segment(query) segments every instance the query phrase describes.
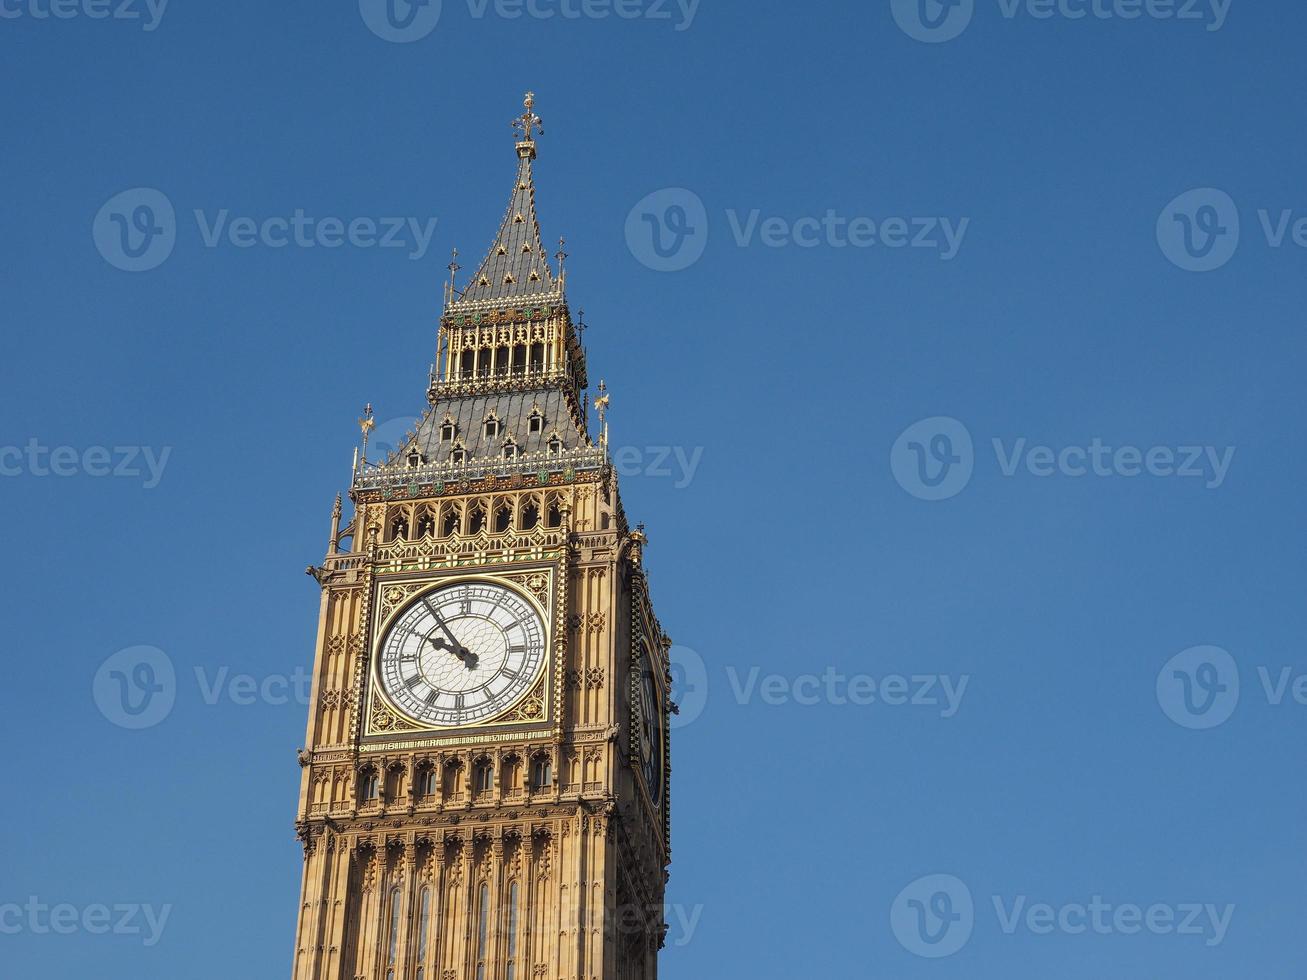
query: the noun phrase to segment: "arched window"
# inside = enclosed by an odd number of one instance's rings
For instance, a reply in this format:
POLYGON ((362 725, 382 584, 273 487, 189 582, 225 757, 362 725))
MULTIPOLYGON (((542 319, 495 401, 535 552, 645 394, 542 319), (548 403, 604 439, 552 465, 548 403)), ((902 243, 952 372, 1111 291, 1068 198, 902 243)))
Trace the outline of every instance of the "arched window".
POLYGON ((418 539, 430 536, 434 536, 436 525, 435 518, 431 511, 424 509, 420 515, 417 522, 416 536, 418 539))
POLYGON ((561 526, 562 520, 561 511, 557 501, 553 501, 550 505, 547 517, 546 526, 550 528, 557 528, 561 526))
POLYGON ((509 904, 507 928, 507 949, 506 980, 516 980, 517 939, 518 927, 518 898, 519 888, 516 880, 509 885, 509 904))
POLYGON ((542 754, 534 757, 532 768, 532 791, 539 791, 552 787, 552 769, 550 757, 542 754))
POLYGON ((460 766, 457 760, 452 760, 446 763, 443 776, 443 792, 446 802, 455 801, 461 798, 460 783, 460 766))
POLYGON ((479 505, 470 513, 468 524, 468 533, 472 535, 480 533, 484 528, 486 524, 485 510, 479 505))
POLYGON ((508 374, 510 361, 510 348, 507 346, 499 346, 496 352, 496 370, 495 372, 497 376, 504 376, 508 374))
POLYGON ((448 537, 457 533, 459 529, 460 521, 460 513, 457 506, 451 505, 445 509, 442 536, 448 537))
POLYGON ((464 350, 461 355, 460 374, 460 378, 472 378, 475 372, 475 351, 471 350, 464 350))
POLYGON ((397 514, 392 520, 389 529, 389 540, 404 540, 408 535, 409 526, 407 517, 402 514, 397 514))
POLYGON ((478 920, 476 980, 485 980, 487 968, 489 929, 489 889, 486 883, 481 884, 478 901, 479 907, 478 920))
POLYGON ((379 778, 376 769, 369 769, 360 774, 359 785, 359 798, 364 802, 375 802, 379 797, 379 778))
POLYGON ((512 522, 512 512, 511 508, 508 504, 504 504, 496 511, 495 518, 495 529, 496 533, 503 533, 510 530, 512 522))
POLYGON ((530 352, 530 369, 532 373, 537 373, 544 370, 544 343, 536 343, 531 345, 530 352))
POLYGON ((416 959, 417 957, 416 980, 425 980, 425 962, 427 957, 428 937, 430 926, 431 900, 431 892, 429 887, 424 887, 420 894, 417 945, 416 959))
POLYGON ((534 529, 539 522, 539 507, 535 501, 531 500, 522 509, 521 513, 520 528, 523 530, 529 530, 534 529))
POLYGON ((401 925, 401 893, 399 888, 394 888, 390 894, 390 919, 388 939, 388 945, 387 970, 386 974, 387 980, 395 980, 400 929, 401 925))
POLYGON ((526 370, 527 352, 526 346, 520 344, 513 347, 513 374, 520 375, 524 374, 526 370))
POLYGON ((420 770, 417 785, 418 795, 422 798, 430 798, 436 795, 437 786, 436 771, 434 766, 428 765, 420 770))
POLYGON ((474 770, 474 790, 479 796, 490 792, 493 784, 493 770, 489 760, 483 759, 476 763, 474 770))

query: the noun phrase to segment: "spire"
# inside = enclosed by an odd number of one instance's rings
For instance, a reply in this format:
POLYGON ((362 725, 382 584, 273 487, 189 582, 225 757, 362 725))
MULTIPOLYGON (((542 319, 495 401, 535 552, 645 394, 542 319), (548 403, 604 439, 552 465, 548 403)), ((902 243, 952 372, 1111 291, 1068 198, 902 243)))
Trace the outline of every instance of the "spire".
POLYGON ((514 188, 498 233, 481 265, 461 295, 455 296, 452 305, 537 297, 558 296, 561 291, 552 271, 543 245, 536 212, 532 162, 537 157, 535 135, 544 133, 540 117, 534 113, 534 93, 527 92, 524 102, 525 112, 512 123, 518 135, 516 147, 519 162, 514 188))

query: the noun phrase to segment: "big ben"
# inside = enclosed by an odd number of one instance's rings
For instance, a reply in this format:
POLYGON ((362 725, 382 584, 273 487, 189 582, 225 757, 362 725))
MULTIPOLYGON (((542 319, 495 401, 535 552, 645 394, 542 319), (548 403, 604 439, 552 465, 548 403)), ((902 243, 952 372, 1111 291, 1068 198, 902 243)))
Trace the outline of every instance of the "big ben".
POLYGON ((344 525, 338 497, 324 562, 310 569, 322 589, 297 828, 305 851, 293 977, 302 980, 654 980, 664 931, 663 901, 669 855, 669 641, 653 612, 643 558, 647 536, 628 522, 608 450, 605 386, 590 393, 586 355, 566 294, 564 254, 547 255, 537 218, 533 168, 541 126, 530 94, 516 126, 516 173, 504 218, 481 265, 462 283, 452 262, 424 413, 402 444, 374 460, 368 454, 369 410, 349 492, 353 515, 344 525))

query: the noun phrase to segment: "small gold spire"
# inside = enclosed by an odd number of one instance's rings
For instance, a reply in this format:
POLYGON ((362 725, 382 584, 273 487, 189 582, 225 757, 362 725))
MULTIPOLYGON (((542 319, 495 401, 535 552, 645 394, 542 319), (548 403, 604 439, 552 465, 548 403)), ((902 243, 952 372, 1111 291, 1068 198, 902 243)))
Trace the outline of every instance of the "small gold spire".
POLYGON ((600 395, 594 402, 594 406, 598 414, 601 427, 601 446, 606 449, 608 444, 608 428, 606 420, 606 413, 610 403, 610 398, 605 382, 601 380, 598 387, 600 395))
POLYGON ((369 402, 365 407, 363 416, 359 418, 358 422, 362 433, 362 460, 365 464, 367 460, 366 454, 370 433, 376 426, 372 405, 369 402))

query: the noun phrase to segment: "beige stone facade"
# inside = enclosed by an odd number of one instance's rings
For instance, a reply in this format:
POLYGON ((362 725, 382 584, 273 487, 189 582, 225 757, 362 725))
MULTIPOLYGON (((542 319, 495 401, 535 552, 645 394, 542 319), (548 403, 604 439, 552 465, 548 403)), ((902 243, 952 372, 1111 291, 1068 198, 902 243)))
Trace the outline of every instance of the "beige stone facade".
POLYGON ((544 265, 534 211, 535 118, 528 103, 518 150, 518 180, 499 237, 467 290, 448 289, 426 415, 405 445, 377 464, 359 461, 350 494, 354 516, 343 529, 338 501, 327 558, 311 571, 321 587, 316 655, 297 824, 305 855, 293 977, 297 980, 654 980, 662 937, 665 870, 670 860, 668 640, 653 613, 642 561, 646 535, 628 525, 603 432, 594 440, 587 431, 584 351, 565 296, 561 255, 556 270, 544 265), (447 675, 467 692, 441 689, 447 675), (464 703, 483 704, 479 718, 464 703))

